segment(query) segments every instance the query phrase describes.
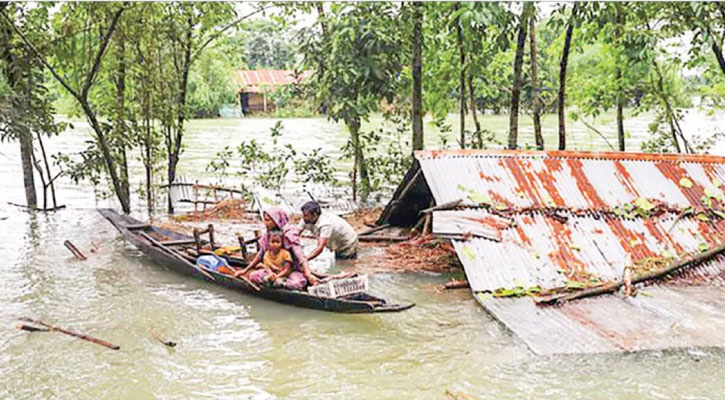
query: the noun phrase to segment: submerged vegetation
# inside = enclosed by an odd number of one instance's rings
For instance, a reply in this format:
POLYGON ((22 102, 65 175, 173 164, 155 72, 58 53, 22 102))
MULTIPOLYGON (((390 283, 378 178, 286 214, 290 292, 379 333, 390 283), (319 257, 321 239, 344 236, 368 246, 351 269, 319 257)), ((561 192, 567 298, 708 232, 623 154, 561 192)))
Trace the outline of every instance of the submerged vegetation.
MULTIPOLYGON (((27 205, 38 208, 34 179, 40 179, 46 192, 42 208, 49 208, 47 193, 58 173, 111 190, 125 212, 130 212, 132 199, 128 163, 139 156, 145 168, 143 194, 150 211, 154 211, 158 185, 175 183, 189 118, 220 116, 220 108, 239 108, 234 70, 268 68, 310 73, 308 78, 269 95, 277 106, 271 117, 323 115, 346 126, 350 136, 341 153, 348 164, 352 199, 364 201, 401 177, 411 163, 411 152, 425 144, 424 115, 433 121, 443 147, 482 148, 500 145, 480 115, 508 114, 507 148, 528 148, 519 135, 520 119, 532 116, 536 149, 567 149, 567 122, 578 121, 606 140, 610 149, 692 153, 707 151, 720 136, 700 137, 682 124, 685 108, 699 107, 713 113, 723 108, 725 94, 724 11, 723 3, 469 3, 242 3, 65 3, 0 3, 0 139, 19 142, 27 205), (45 154, 42 138, 62 134, 67 125, 53 116, 59 112, 87 120, 93 135, 85 151, 78 154, 45 154), (653 114, 648 137, 639 149, 630 145, 626 111, 653 114), (601 134, 594 120, 606 112, 616 114, 617 135, 611 141, 601 134), (556 112, 558 123, 555 139, 542 134, 541 117, 556 112), (384 128, 369 129, 371 116, 384 114, 384 128), (448 115, 458 114, 456 127, 449 125, 448 115)), ((334 160, 320 150, 304 152, 276 141, 279 127, 271 132, 274 148, 263 148, 256 140, 228 145, 209 165, 207 171, 223 180, 232 164, 246 182, 279 190, 292 170, 305 181, 335 186, 341 179, 334 160)), ((171 198, 165 206, 173 213, 171 198)))

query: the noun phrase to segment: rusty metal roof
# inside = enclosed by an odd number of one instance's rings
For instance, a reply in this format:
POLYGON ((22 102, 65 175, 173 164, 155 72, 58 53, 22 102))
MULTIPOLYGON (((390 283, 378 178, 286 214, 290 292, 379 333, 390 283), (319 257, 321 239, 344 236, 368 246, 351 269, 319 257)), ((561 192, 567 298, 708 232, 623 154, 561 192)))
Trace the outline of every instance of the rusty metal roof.
POLYGON ((240 70, 234 71, 234 81, 240 91, 251 93, 261 93, 275 90, 280 86, 289 85, 299 81, 310 76, 310 71, 304 71, 297 77, 294 71, 288 70, 258 69, 256 70, 240 70))
MULTIPOLYGON (((454 243, 473 290, 486 291, 523 285, 547 288, 562 287, 566 281, 587 278, 610 280, 621 276, 624 267, 647 257, 656 257, 666 252, 677 254, 693 252, 725 242, 725 220, 716 217, 699 219, 696 213, 683 217, 677 214, 687 207, 703 209, 702 197, 711 198, 713 210, 722 206, 722 184, 725 180, 725 158, 709 156, 660 155, 629 153, 538 152, 516 151, 469 151, 420 151, 415 154, 431 193, 437 205, 463 198, 462 206, 477 207, 478 219, 470 217, 471 222, 460 225, 460 232, 452 232, 449 225, 446 234, 465 234, 473 230, 471 226, 494 216, 506 215, 513 221, 510 227, 499 227, 500 240, 493 240, 491 235, 454 243), (659 215, 646 218, 613 215, 613 209, 638 202, 641 198, 662 208, 659 215)), ((432 220, 435 233, 437 223, 437 212, 432 220)))
MULTIPOLYGON (((724 210, 725 158, 705 155, 675 155, 597 152, 476 150, 418 151, 415 155, 429 196, 439 205, 462 199, 457 210, 437 211, 433 213, 433 233, 453 235, 453 243, 473 291, 479 294, 505 288, 539 286, 543 289, 560 288, 570 282, 609 281, 622 277, 624 268, 644 259, 702 251, 725 242, 725 220, 716 213, 724 210), (654 212, 638 215, 631 209, 633 204, 644 204, 654 208, 654 212)), ((725 345, 702 339, 703 328, 694 328, 682 336, 668 341, 665 334, 648 344, 646 339, 656 336, 651 327, 672 322, 663 310, 675 305, 667 302, 688 295, 679 292, 683 287, 653 287, 659 299, 622 299, 611 295, 571 304, 555 310, 536 307, 531 298, 510 299, 496 298, 481 303, 489 312, 522 337, 534 351, 543 354, 562 352, 591 352, 673 347, 684 345, 725 345), (637 340, 617 337, 625 325, 640 332, 637 340), (617 322, 617 316, 638 319, 638 323, 617 322), (569 339, 556 342, 555 335, 569 339)), ((400 187, 416 187, 412 190, 399 189, 383 215, 390 221, 401 220, 400 213, 416 213, 429 200, 421 200, 421 184, 407 185, 405 181, 400 187)), ((671 284, 706 285, 725 276, 725 257, 717 257, 677 277, 671 284)), ((697 310, 708 307, 695 298, 681 310, 681 318, 697 319, 697 310)), ((725 302, 719 290, 709 292, 709 302, 725 302)), ((725 328, 725 315, 716 321, 725 328)))
POLYGON ((537 307, 531 298, 493 298, 480 293, 476 299, 491 315, 517 334, 534 353, 541 355, 622 352, 698 347, 725 347, 725 316, 722 311, 725 307, 725 298, 722 294, 723 287, 684 287, 652 286, 640 290, 643 294, 633 297, 622 298, 614 295, 601 296, 564 304, 560 307, 537 307))

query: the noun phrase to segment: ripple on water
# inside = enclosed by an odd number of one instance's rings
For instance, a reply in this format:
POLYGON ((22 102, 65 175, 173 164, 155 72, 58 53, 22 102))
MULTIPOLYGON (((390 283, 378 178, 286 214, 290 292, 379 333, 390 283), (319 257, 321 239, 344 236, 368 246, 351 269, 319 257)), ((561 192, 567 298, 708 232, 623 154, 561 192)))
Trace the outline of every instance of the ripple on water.
POLYGON ((725 399, 722 391, 724 351, 712 349, 631 354, 535 357, 525 346, 481 309, 466 291, 435 292, 434 287, 447 279, 446 275, 380 274, 371 277, 371 288, 391 299, 417 302, 417 307, 403 313, 375 315, 342 315, 295 308, 240 294, 183 276, 154 264, 136 250, 126 245, 94 210, 67 210, 46 218, 33 218, 22 211, 10 214, 7 240, 2 244, 5 251, 0 289, 0 398, 48 398, 71 399, 122 398, 186 399, 191 398, 314 399, 446 399, 445 390, 464 393, 473 398, 522 399, 570 398, 603 399, 725 399), (57 333, 30 334, 13 329, 14 318, 23 315, 38 318, 121 345, 117 352, 57 333), (87 262, 76 262, 61 244, 66 238, 85 251, 92 241, 101 245, 100 251, 90 254, 87 262), (153 338, 152 331, 179 344, 173 349, 162 345, 153 338))

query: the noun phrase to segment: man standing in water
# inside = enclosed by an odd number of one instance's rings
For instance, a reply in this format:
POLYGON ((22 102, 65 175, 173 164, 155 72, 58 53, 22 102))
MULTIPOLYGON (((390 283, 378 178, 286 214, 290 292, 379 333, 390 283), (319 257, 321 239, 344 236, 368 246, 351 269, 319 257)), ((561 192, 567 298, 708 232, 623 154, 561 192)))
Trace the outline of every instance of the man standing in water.
POLYGON ((352 259, 357 258, 358 239, 357 234, 350 224, 342 218, 336 215, 321 210, 319 203, 311 201, 304 204, 301 209, 303 214, 303 219, 299 224, 300 232, 306 229, 311 231, 318 241, 316 248, 307 256, 307 260, 312 260, 320 254, 325 246, 334 252, 337 259, 352 259))

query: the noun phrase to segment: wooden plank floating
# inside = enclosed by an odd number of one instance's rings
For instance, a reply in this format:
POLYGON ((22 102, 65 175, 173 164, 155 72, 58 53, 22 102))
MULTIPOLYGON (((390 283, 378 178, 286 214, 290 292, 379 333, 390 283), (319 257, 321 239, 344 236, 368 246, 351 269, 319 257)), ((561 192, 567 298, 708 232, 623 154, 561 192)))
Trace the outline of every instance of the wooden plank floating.
POLYGON ((69 249, 74 256, 79 260, 83 261, 87 260, 87 257, 82 253, 68 240, 67 240, 65 241, 64 242, 64 246, 69 249))
MULTIPOLYGON (((19 320, 46 327, 48 331, 54 331, 62 333, 106 347, 113 350, 119 350, 120 346, 116 345, 100 339, 93 337, 89 335, 77 333, 45 322, 24 317, 19 320)), ((35 328, 38 330, 30 330, 32 331, 43 331, 41 327, 41 329, 35 328)), ((21 327, 28 327, 25 325, 21 325, 21 327)), ((25 330, 29 330, 25 328, 19 328, 25 330)), ((30 327, 31 329, 34 327, 30 327)))

